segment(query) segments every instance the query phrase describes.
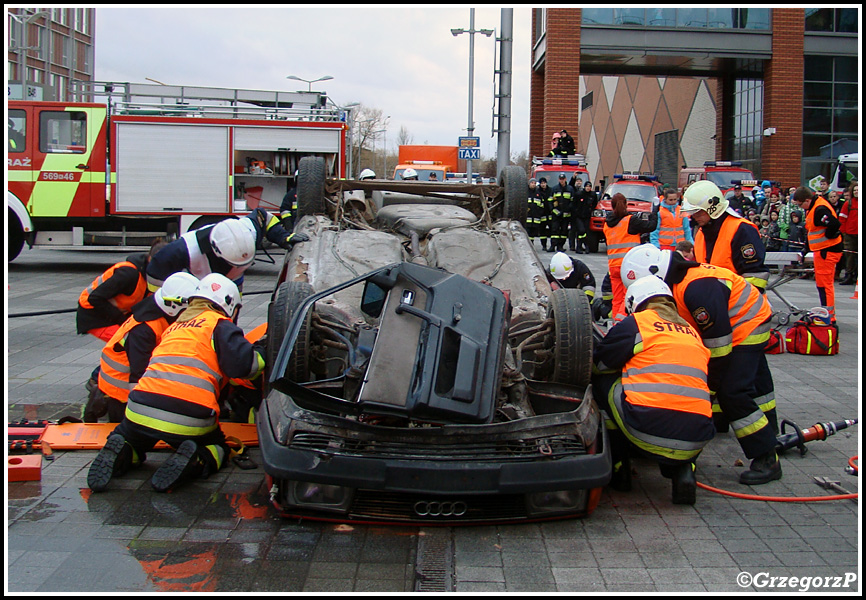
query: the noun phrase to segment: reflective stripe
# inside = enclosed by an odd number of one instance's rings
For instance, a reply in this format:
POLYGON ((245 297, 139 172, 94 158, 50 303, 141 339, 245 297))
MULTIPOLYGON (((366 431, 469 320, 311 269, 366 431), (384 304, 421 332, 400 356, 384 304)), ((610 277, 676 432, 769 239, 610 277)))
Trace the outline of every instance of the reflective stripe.
POLYGON ((656 363, 647 367, 627 369, 625 373, 627 377, 631 377, 637 375, 653 373, 682 375, 697 378, 706 381, 706 373, 698 368, 677 364, 656 363))
POLYGON ((769 393, 755 398, 754 400, 755 402, 761 410, 761 411, 765 413, 775 409, 776 407, 775 395, 773 391, 769 393))
POLYGON ((191 357, 164 355, 163 356, 155 357, 150 361, 150 365, 164 364, 169 365, 179 365, 186 366, 204 371, 208 374, 213 376, 219 383, 223 378, 221 373, 212 369, 209 365, 202 360, 191 357))
POLYGON ((732 345, 733 337, 732 333, 727 335, 716 338, 704 338, 703 342, 706 347, 711 350, 715 348, 723 348, 732 345))
POLYGON ((127 403, 126 418, 135 423, 159 431, 186 436, 197 436, 204 435, 218 428, 217 415, 206 418, 195 418, 136 403, 131 400, 127 403))
POLYGON ((769 425, 769 421, 760 409, 738 420, 729 423, 734 430, 735 434, 738 439, 752 434, 769 425))
POLYGON ((650 383, 635 384, 623 383, 623 389, 636 392, 663 393, 709 401, 710 397, 709 392, 704 392, 685 385, 676 385, 657 383, 656 384, 650 383))
POLYGON ((217 389, 207 381, 195 376, 176 373, 172 373, 153 370, 148 370, 141 381, 150 380, 172 381, 192 386, 213 394, 217 394, 217 389))
POLYGON ((103 352, 102 356, 102 360, 104 361, 116 371, 122 373, 128 374, 130 371, 129 365, 118 362, 113 359, 103 352))

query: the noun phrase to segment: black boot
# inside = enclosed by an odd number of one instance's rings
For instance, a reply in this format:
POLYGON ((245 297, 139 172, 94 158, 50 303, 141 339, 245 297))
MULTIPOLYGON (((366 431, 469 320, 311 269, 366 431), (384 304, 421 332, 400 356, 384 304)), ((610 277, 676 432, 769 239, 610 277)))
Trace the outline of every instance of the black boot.
POLYGON ((679 504, 694 505, 696 501, 696 492, 697 486, 694 471, 695 463, 687 462, 673 468, 671 475, 672 483, 672 500, 673 504, 679 504))
POLYGON ((758 485, 782 478, 782 470, 775 449, 765 454, 754 459, 752 462, 749 470, 740 474, 740 483, 747 485, 758 485))
POLYGON ((127 444, 125 438, 119 434, 112 434, 108 438, 104 446, 92 463, 87 476, 87 483, 91 490, 98 492, 105 490, 112 477, 123 475, 132 466, 134 453, 132 447, 127 444))
POLYGON ((617 491, 624 492, 632 491, 632 470, 629 456, 626 454, 614 465, 611 480, 609 484, 611 488, 617 491))
POLYGON ((152 476, 151 482, 153 489, 159 492, 166 492, 172 489, 182 482, 197 478, 202 474, 204 465, 199 455, 197 444, 191 440, 186 440, 180 445, 175 453, 167 459, 165 463, 152 476))

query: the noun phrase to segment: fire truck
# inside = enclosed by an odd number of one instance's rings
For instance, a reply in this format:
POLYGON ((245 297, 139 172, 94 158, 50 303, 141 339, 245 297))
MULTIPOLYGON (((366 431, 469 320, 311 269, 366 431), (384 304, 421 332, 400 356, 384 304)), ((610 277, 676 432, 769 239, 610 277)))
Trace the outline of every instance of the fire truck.
POLYGON ((70 102, 8 101, 7 197, 9 262, 16 258, 24 246, 93 249, 148 247, 154 238, 171 239, 188 231, 260 207, 277 212, 286 193, 294 186, 297 163, 304 156, 323 157, 328 176, 345 178, 347 125, 344 111, 327 108, 327 97, 316 92, 285 92, 101 82, 75 82, 70 102))

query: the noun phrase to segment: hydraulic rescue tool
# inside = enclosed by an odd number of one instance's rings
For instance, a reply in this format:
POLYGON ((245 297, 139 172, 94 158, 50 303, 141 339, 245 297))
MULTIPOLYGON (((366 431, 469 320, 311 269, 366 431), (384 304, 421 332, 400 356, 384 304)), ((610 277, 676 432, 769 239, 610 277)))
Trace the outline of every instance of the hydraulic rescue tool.
POLYGON ((780 454, 793 447, 798 447, 801 456, 805 455, 807 450, 804 443, 816 440, 824 440, 842 430, 857 424, 858 419, 821 423, 817 423, 810 428, 801 430, 794 422, 782 419, 781 424, 781 433, 777 438, 776 452, 780 454), (785 433, 786 425, 790 425, 795 431, 789 433, 785 433))

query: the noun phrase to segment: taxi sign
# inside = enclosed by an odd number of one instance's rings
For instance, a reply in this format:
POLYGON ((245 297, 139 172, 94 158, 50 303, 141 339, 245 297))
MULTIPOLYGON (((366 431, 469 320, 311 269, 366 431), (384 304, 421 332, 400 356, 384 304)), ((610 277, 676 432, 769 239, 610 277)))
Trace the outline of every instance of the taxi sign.
POLYGON ((480 137, 471 136, 473 137, 458 137, 458 158, 465 160, 481 160, 480 147, 480 137))

